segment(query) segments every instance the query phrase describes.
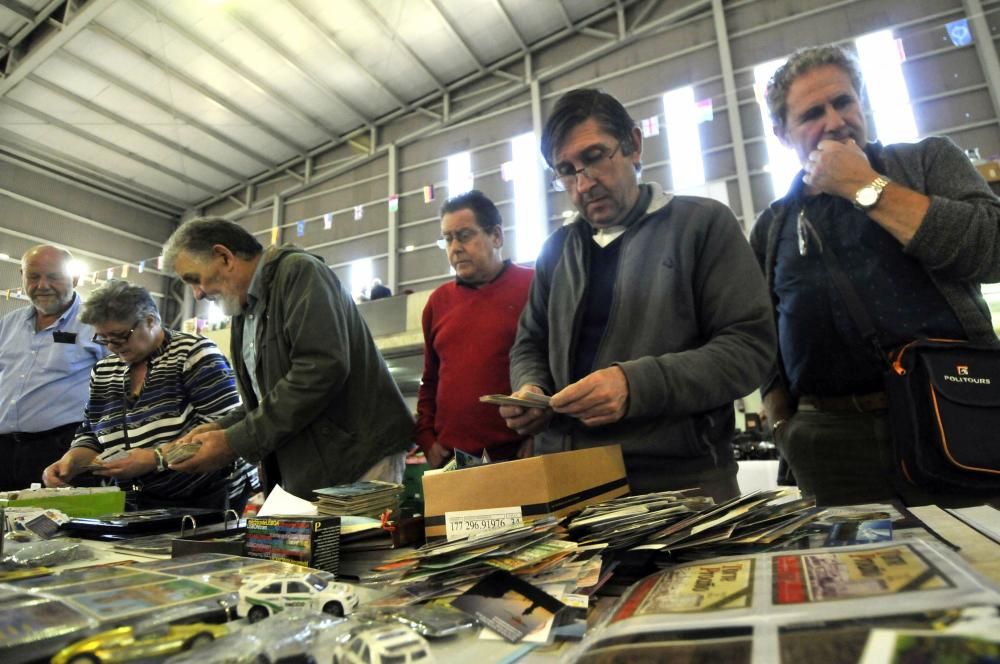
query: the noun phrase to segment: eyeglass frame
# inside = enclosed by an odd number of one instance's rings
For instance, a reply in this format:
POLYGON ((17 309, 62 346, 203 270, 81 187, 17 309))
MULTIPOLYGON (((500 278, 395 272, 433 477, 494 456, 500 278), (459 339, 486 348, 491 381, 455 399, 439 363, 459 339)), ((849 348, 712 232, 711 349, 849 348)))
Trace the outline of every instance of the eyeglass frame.
POLYGON ((129 340, 134 332, 145 319, 141 318, 136 320, 131 329, 124 333, 116 333, 115 339, 113 338, 95 333, 91 339, 92 343, 103 346, 108 347, 112 345, 119 346, 126 344, 129 340))
POLYGON ((608 162, 622 149, 622 143, 620 140, 617 145, 613 150, 594 159, 589 163, 578 169, 574 169, 572 173, 560 173, 556 168, 552 168, 553 176, 550 181, 553 188, 557 191, 569 191, 571 187, 575 186, 578 179, 581 174, 594 181, 598 175, 603 173, 595 173, 592 169, 597 168, 599 172, 605 163, 608 162))
POLYGON ((477 235, 481 233, 489 236, 497 226, 492 226, 487 230, 478 225, 473 228, 464 228, 457 231, 449 237, 447 233, 436 240, 435 244, 442 250, 447 251, 451 244, 456 241, 460 244, 464 245, 469 242, 477 235), (465 239, 462 239, 463 235, 465 239))

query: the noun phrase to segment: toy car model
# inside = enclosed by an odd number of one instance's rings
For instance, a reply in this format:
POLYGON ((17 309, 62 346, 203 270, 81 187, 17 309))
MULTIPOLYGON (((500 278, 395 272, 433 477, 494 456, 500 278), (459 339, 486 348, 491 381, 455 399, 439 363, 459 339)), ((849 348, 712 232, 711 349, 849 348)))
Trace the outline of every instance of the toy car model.
POLYGON ((320 611, 337 616, 343 616, 353 611, 359 600, 353 589, 347 584, 333 582, 316 574, 306 573, 298 575, 254 575, 245 580, 239 591, 239 601, 237 605, 237 614, 242 617, 247 617, 250 622, 256 622, 290 607, 301 607, 320 611))
POLYGON ((139 627, 121 627, 93 635, 64 648, 53 657, 52 664, 98 664, 108 662, 124 662, 168 655, 208 643, 229 633, 225 626, 203 623, 181 625, 158 625, 147 630, 139 627))
POLYGON ((432 664, 434 660, 427 641, 410 628, 400 625, 379 625, 375 626, 364 626, 354 631, 344 640, 337 644, 333 650, 332 664, 432 664))

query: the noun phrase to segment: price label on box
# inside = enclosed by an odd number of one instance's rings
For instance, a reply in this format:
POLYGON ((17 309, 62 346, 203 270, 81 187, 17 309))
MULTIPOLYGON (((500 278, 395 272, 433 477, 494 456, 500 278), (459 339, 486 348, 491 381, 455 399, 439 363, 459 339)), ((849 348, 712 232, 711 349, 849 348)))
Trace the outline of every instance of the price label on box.
POLYGON ((481 533, 510 529, 523 525, 521 506, 473 510, 445 512, 447 540, 452 541, 464 537, 481 533))

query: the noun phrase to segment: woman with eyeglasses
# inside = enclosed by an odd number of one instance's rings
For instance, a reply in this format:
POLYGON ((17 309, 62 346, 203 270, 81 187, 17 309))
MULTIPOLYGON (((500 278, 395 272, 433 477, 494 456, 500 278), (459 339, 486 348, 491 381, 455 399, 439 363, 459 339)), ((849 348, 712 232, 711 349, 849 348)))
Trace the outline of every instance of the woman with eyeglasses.
POLYGON ((169 470, 159 447, 174 440, 198 425, 214 421, 240 404, 232 370, 216 345, 208 339, 164 328, 154 300, 144 287, 113 279, 91 293, 79 318, 95 328, 94 342, 108 347, 113 352, 95 365, 91 378, 89 401, 68 453, 44 470, 43 481, 49 487, 68 486, 83 472, 112 479, 128 492, 126 499, 128 509, 167 507, 232 508, 241 511, 248 495, 251 467, 241 460, 235 466, 205 474, 187 474, 169 470))

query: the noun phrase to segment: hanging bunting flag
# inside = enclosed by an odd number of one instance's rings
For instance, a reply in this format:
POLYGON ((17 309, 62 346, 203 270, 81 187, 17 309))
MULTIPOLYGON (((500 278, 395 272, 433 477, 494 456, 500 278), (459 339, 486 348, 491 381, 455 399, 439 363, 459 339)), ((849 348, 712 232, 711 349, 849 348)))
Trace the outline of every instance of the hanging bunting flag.
POLYGON ((141 273, 140 274, 144 272, 144 268, 145 260, 140 260, 138 266, 138 273, 141 273))
POLYGON ((394 195, 389 197, 388 202, 388 208, 390 213, 394 213, 398 211, 399 205, 399 199, 398 195, 394 195))
POLYGON ((354 208, 354 221, 361 220, 363 217, 363 211, 364 205, 356 205, 354 208))
POLYGON ((303 237, 305 233, 305 220, 299 220, 296 225, 296 229, 297 237, 303 237))
POLYGON ((514 177, 514 161, 507 161, 501 164, 501 177, 504 182, 509 182, 513 181, 514 177))
POLYGON ((271 230, 271 245, 275 245, 278 243, 279 235, 280 230, 278 226, 273 226, 271 230))
POLYGON ((4 296, 6 300, 9 300, 10 298, 10 290, 8 289, 4 291, 4 296))
POLYGON ((110 280, 114 278, 114 269, 113 267, 109 267, 106 271, 106 280, 110 280))
POLYGON ((164 258, 162 255, 157 257, 157 268, 158 270, 162 270, 164 266, 164 258))
POLYGON ((333 212, 328 212, 323 215, 324 225, 324 230, 329 230, 332 228, 333 220, 333 212))
POLYGON ((713 101, 711 97, 695 102, 696 112, 696 118, 698 123, 710 122, 714 120, 713 101))
POLYGON ((425 185, 423 188, 423 195, 425 204, 433 201, 435 197, 434 192, 434 185, 425 185))
POLYGON ((959 19, 946 24, 946 30, 949 37, 954 46, 958 47, 967 46, 973 43, 973 37, 967 19, 959 19))
POLYGON ((92 283, 96 285, 98 281, 98 275, 99 273, 95 271, 92 276, 92 283))
POLYGON ((21 299, 23 295, 23 289, 19 287, 16 291, 16 297, 17 299, 21 299))
POLYGON ((127 278, 129 269, 129 266, 130 265, 126 264, 122 266, 121 275, 122 279, 127 278))
POLYGON ((641 131, 644 138, 659 135, 659 121, 658 116, 652 116, 641 120, 641 131))

